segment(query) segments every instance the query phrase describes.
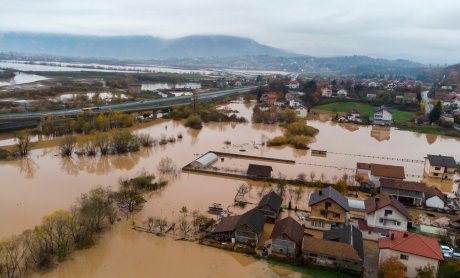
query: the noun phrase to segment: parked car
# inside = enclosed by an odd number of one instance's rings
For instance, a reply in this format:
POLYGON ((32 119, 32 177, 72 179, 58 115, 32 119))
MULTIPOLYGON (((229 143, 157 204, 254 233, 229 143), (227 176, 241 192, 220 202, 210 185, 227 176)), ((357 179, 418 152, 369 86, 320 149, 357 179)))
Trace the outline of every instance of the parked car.
POLYGON ((452 258, 454 252, 453 248, 450 247, 445 245, 442 245, 440 246, 441 250, 442 253, 445 258, 452 258))

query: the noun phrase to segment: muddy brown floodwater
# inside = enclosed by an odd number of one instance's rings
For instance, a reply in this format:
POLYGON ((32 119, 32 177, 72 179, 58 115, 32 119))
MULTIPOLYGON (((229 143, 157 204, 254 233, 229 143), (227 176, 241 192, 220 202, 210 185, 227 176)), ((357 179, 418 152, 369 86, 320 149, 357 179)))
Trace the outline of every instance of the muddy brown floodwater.
MULTIPOLYGON (((322 176, 329 181, 346 173, 352 175, 357 161, 403 165, 411 180, 420 180, 423 172, 423 164, 386 158, 422 160, 426 154, 440 154, 460 157, 460 145, 458 139, 401 131, 391 128, 381 128, 339 124, 322 120, 309 120, 309 124, 320 130, 310 148, 329 151, 326 157, 311 156, 310 151, 296 150, 288 146, 272 148, 261 145, 265 140, 282 134, 283 130, 275 125, 263 125, 247 123, 209 123, 200 131, 185 128, 181 122, 166 121, 135 132, 148 133, 155 137, 183 135, 183 139, 174 143, 142 150, 136 153, 118 156, 61 158, 55 148, 34 150, 27 159, 0 163, 0 239, 23 231, 40 223, 42 217, 58 209, 66 209, 82 194, 98 185, 116 187, 119 177, 133 177, 142 170, 156 172, 158 162, 164 157, 171 157, 180 168, 210 150, 295 160, 296 164, 257 162, 273 166, 276 176, 279 172, 292 179, 300 173, 309 174, 314 171, 317 180, 322 176), (223 144, 226 140, 231 141, 230 145, 223 144)), ((120 223, 102 237, 99 243, 91 249, 77 252, 72 258, 44 276, 53 277, 149 277, 156 275, 163 277, 273 277, 288 275, 301 276, 287 268, 276 267, 249 257, 187 242, 175 241, 169 238, 161 238, 132 231, 127 223, 120 223)), ((238 186, 247 181, 211 176, 182 173, 170 182, 168 186, 150 196, 142 211, 136 217, 135 222, 141 222, 150 216, 164 216, 171 220, 178 218, 180 208, 185 205, 189 211, 197 209, 204 212, 211 203, 221 203, 225 208, 231 205, 238 186)), ((240 115, 250 119, 253 105, 237 101, 227 105, 230 109, 240 111, 240 115)), ((244 171, 248 161, 241 165, 235 160, 226 158, 224 165, 244 171)), ((251 183, 254 189, 251 197, 256 203, 257 193, 263 187, 263 183, 251 183)), ((310 192, 306 191, 298 207, 305 206, 310 192)), ((451 191, 451 182, 438 185, 445 191, 451 191)))

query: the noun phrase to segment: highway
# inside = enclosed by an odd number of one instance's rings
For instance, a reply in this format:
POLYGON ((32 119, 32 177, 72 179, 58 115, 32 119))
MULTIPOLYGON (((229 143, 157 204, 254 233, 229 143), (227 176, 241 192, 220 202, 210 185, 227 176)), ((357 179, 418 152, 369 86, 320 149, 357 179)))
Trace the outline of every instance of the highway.
MULTIPOLYGON (((126 112, 145 111, 152 109, 156 109, 170 107, 176 105, 191 103, 192 99, 192 96, 180 96, 178 97, 174 97, 150 100, 146 100, 141 102, 130 102, 118 104, 113 104, 98 106, 101 109, 96 112, 122 111, 126 112)), ((26 121, 37 120, 46 116, 57 116, 62 117, 71 116, 75 116, 83 112, 79 109, 68 109, 66 110, 38 112, 15 113, 11 114, 0 114, 0 122, 9 122, 26 121)), ((256 87, 244 87, 240 88, 204 93, 199 95, 199 100, 203 101, 207 101, 224 97, 235 94, 247 92, 256 87)))

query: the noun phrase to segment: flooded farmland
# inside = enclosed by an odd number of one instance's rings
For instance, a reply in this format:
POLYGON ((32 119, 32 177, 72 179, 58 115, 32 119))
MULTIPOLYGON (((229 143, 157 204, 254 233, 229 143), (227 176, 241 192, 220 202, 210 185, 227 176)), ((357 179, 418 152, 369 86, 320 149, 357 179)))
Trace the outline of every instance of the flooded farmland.
MULTIPOLYGON (((154 137, 183 135, 182 140, 162 146, 157 146, 126 155, 115 156, 61 158, 55 148, 34 150, 28 159, 0 163, 0 174, 2 178, 0 185, 0 238, 19 233, 38 224, 43 216, 57 209, 66 209, 83 193, 98 185, 116 187, 120 177, 133 177, 142 170, 156 173, 157 165, 161 158, 170 157, 178 167, 182 167, 208 151, 216 151, 295 160, 295 165, 262 161, 257 163, 272 165, 275 175, 281 174, 293 179, 300 173, 305 173, 309 179, 313 171, 316 180, 322 176, 329 181, 346 173, 352 175, 357 162, 374 162, 404 166, 409 179, 420 181, 423 170, 422 160, 427 153, 450 155, 460 157, 459 140, 451 138, 364 126, 344 125, 319 119, 309 120, 309 124, 320 130, 310 148, 329 151, 326 157, 311 156, 310 151, 294 149, 290 147, 267 147, 261 144, 270 138, 283 134, 283 129, 273 125, 263 125, 247 123, 209 123, 201 130, 186 129, 179 121, 165 121, 137 131, 150 134, 154 137)), ((78 252, 57 268, 43 276, 52 277, 150 277, 157 272, 166 277, 188 276, 193 277, 273 277, 288 275, 301 276, 286 268, 276 267, 249 257, 191 243, 134 232, 128 223, 122 222, 106 233, 97 245, 90 249, 78 252)), ((177 218, 181 207, 186 206, 191 211, 197 209, 204 212, 211 203, 221 203, 225 208, 231 205, 239 184, 248 181, 213 176, 181 173, 164 188, 150 195, 142 211, 133 220, 140 223, 150 216, 164 216, 171 220, 177 218)), ((240 115, 250 119, 253 105, 240 102, 233 102, 227 106, 232 110, 238 110, 240 115)), ((247 166, 226 157, 225 165, 243 171, 247 166)), ((252 198, 257 201, 257 193, 264 184, 250 182, 253 187, 252 198)), ((441 184, 443 191, 450 191, 451 183, 441 184)), ((306 196, 298 202, 307 203, 306 196)))

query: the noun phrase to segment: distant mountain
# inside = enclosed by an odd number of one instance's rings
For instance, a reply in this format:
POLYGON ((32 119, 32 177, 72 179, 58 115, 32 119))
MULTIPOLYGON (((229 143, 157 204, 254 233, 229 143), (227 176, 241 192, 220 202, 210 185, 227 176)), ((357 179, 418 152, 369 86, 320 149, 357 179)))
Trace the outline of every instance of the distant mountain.
POLYGON ((114 36, 110 37, 51 34, 19 33, 0 33, 0 57, 26 57, 22 59, 41 60, 74 61, 114 63, 146 63, 159 65, 174 66, 247 69, 256 69, 314 73, 319 72, 328 72, 344 74, 363 74, 367 75, 378 74, 395 74, 415 76, 429 74, 419 69, 427 67, 422 64, 406 60, 392 60, 373 58, 366 56, 355 56, 327 57, 321 58, 297 54, 257 43, 251 39, 232 36, 218 35, 196 35, 173 39, 165 39, 148 36, 114 36))
POLYGON ((110 37, 92 36, 85 36, 54 34, 16 33, 2 33, 0 37, 0 51, 30 54, 51 55, 69 57, 96 58, 129 59, 147 60, 152 59, 183 58, 212 57, 222 57, 252 55, 295 56, 295 54, 279 49, 260 44, 253 40, 234 36, 214 35, 203 35, 189 36, 176 39, 165 39, 147 36, 114 36, 110 37))

